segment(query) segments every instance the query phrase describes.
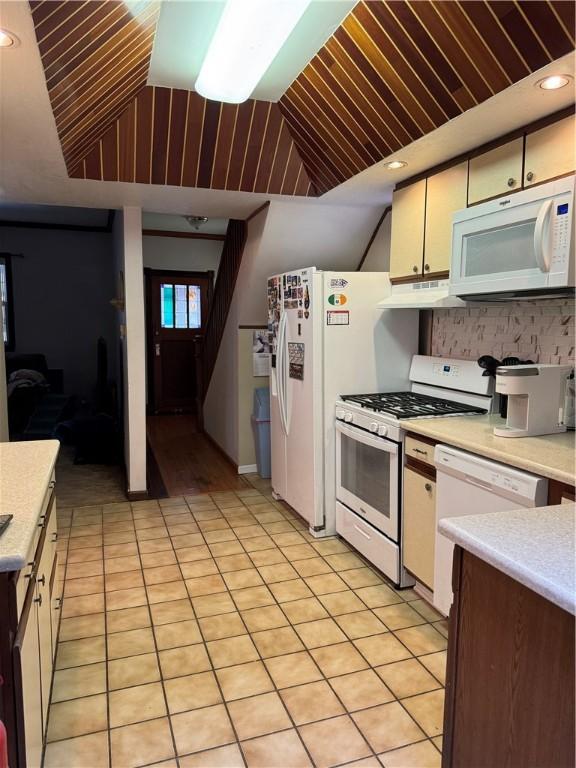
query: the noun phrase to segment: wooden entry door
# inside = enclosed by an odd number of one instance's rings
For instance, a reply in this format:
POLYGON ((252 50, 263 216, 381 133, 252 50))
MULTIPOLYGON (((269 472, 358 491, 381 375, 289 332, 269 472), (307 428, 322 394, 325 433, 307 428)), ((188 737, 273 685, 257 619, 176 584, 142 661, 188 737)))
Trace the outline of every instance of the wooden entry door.
POLYGON ((148 331, 149 403, 155 413, 166 412, 193 411, 196 404, 197 360, 195 356, 195 341, 204 334, 212 294, 213 272, 187 272, 146 270, 148 331))

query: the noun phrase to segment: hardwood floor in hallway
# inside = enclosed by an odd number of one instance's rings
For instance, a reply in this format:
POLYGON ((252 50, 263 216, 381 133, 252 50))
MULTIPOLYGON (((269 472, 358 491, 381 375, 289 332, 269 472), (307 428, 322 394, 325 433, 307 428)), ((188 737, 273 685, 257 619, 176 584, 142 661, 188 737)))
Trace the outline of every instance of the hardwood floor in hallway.
POLYGON ((234 467, 213 444, 206 435, 199 430, 196 417, 190 414, 177 415, 149 415, 147 421, 147 430, 148 442, 164 486, 169 496, 177 496, 185 494, 206 493, 217 491, 232 491, 250 488, 249 480, 237 474, 234 467))

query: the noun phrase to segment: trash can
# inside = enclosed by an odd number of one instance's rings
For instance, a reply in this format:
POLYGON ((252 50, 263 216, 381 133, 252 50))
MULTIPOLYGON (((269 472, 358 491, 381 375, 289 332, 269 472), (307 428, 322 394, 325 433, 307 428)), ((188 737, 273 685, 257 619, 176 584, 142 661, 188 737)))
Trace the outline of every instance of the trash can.
POLYGON ((270 427, 270 395, 268 387, 262 387, 254 390, 253 403, 253 411, 251 419, 254 436, 257 467, 260 478, 271 478, 271 450, 270 427))

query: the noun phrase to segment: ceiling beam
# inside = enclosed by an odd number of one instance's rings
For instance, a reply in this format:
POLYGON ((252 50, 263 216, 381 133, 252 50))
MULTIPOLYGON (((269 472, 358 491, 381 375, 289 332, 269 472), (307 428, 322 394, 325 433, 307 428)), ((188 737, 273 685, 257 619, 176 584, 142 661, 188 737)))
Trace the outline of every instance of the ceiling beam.
POLYGON ((221 241, 225 240, 225 234, 219 234, 196 232, 188 232, 173 230, 149 229, 143 229, 142 232, 143 236, 166 237, 189 239, 200 239, 221 241))

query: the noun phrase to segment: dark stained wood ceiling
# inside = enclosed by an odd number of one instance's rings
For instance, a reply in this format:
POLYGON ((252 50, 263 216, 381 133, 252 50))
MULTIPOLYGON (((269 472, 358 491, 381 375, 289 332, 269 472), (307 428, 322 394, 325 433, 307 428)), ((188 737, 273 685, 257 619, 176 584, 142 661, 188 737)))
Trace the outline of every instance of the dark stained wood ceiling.
POLYGON ((66 164, 69 170, 91 149, 117 117, 133 100, 137 93, 145 87, 160 5, 159 0, 145 0, 129 6, 120 0, 59 1, 47 0, 31 0, 30 5, 52 107, 66 164))
POLYGON ((277 103, 249 100, 237 106, 206 100, 195 92, 147 86, 109 129, 88 154, 70 173, 72 177, 111 181, 134 182, 291 195, 316 195, 309 178, 277 103))
POLYGON ((315 195, 323 193, 574 49, 574 4, 568 0, 417 0, 373 0, 359 3, 276 104, 251 100, 239 106, 208 101, 191 92, 145 85, 159 9, 159 0, 125 3, 118 0, 30 1, 50 99, 68 171, 72 177, 296 195, 315 195))
POLYGON ((410 2, 393 0, 360 2, 278 102, 319 194, 328 190, 563 55, 574 49, 574 2, 530 0, 521 2, 469 0, 442 0, 410 2))

